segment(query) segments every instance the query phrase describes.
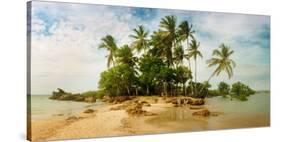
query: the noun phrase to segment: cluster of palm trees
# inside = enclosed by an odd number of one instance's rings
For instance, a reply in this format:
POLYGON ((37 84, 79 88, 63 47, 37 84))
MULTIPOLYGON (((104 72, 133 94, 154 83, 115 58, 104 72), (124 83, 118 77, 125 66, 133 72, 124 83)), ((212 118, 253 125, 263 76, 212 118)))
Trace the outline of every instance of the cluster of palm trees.
MULTIPOLYGON (((108 69, 101 74, 101 79, 99 83, 100 89, 105 91, 111 95, 130 95, 135 94, 158 95, 156 94, 173 95, 181 94, 186 95, 194 95, 201 94, 206 86, 197 82, 197 60, 204 57, 203 56, 200 50, 200 44, 195 37, 195 32, 191 24, 187 21, 183 21, 179 24, 177 24, 177 18, 173 15, 168 15, 161 19, 159 29, 154 31, 151 33, 141 25, 134 29, 132 34, 128 36, 133 39, 133 42, 119 47, 116 42, 113 36, 107 35, 101 39, 101 43, 98 48, 106 49, 109 53, 107 56, 107 65, 108 69), (194 60, 194 66, 192 70, 191 63, 194 60), (188 80, 189 86, 185 87, 188 80), (187 61, 187 65, 185 65, 185 60, 187 61)), ((213 58, 207 61, 208 66, 211 67, 216 66, 215 70, 207 81, 208 82, 213 77, 219 75, 223 70, 227 73, 230 79, 233 75, 233 67, 235 67, 235 63, 231 58, 231 56, 234 52, 230 47, 222 43, 219 47, 220 48, 213 51, 213 58)))

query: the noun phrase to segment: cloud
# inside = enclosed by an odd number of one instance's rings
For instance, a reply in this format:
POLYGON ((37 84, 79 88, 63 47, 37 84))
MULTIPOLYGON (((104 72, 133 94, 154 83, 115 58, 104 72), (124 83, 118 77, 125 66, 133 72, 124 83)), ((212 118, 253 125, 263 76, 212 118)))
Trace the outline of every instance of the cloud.
MULTIPOLYGON (((196 37, 201 43, 201 50, 203 54, 203 59, 198 58, 198 81, 205 81, 211 74, 214 68, 208 68, 206 64, 206 60, 211 58, 212 50, 218 47, 220 43, 224 42, 231 46, 234 51, 233 58, 236 62, 237 66, 234 70, 234 78, 229 81, 225 73, 218 77, 214 77, 210 82, 214 84, 221 80, 231 83, 239 80, 248 84, 256 89, 269 89, 269 54, 270 22, 269 17, 251 15, 233 14, 172 10, 150 9, 97 5, 44 2, 33 2, 32 7, 32 91, 33 94, 48 94, 58 87, 74 92, 80 92, 97 89, 100 73, 106 69, 106 59, 107 51, 98 49, 98 45, 102 37, 108 34, 113 35, 116 39, 119 46, 130 43, 132 39, 128 37, 132 32, 132 29, 139 25, 144 25, 151 33, 158 28, 161 18, 167 15, 177 15, 178 23, 183 20, 187 20, 192 23, 196 32, 196 37)), ((194 68, 194 62, 192 62, 192 68, 194 68)))

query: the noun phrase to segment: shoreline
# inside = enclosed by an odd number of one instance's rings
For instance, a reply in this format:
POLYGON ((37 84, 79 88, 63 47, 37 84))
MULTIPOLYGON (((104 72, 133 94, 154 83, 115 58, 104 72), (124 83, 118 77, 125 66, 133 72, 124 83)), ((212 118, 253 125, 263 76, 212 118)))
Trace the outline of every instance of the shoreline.
MULTIPOLYGON (((142 116, 133 116, 128 114, 125 109, 121 107, 128 102, 133 102, 133 100, 124 102, 119 104, 112 104, 106 103, 103 105, 93 107, 94 113, 85 113, 81 112, 69 117, 63 116, 56 116, 50 119, 44 120, 32 120, 32 141, 38 141, 55 140, 66 139, 89 138, 94 138, 112 136, 124 136, 146 134, 152 134, 176 132, 188 132, 193 131, 214 130, 236 128, 259 127, 270 126, 270 121, 265 118, 261 117, 251 124, 247 124, 249 118, 245 117, 244 123, 241 117, 241 123, 236 120, 232 122, 232 125, 227 125, 231 119, 222 121, 221 117, 228 118, 227 115, 221 113, 216 116, 203 117, 199 116, 192 116, 193 111, 194 113, 198 109, 190 110, 190 106, 178 107, 174 107, 174 105, 170 103, 166 103, 162 97, 157 97, 158 101, 154 102, 155 96, 147 97, 140 96, 142 97, 138 97, 139 100, 148 102, 151 106, 143 106, 143 110, 156 115, 142 116), (182 116, 174 113, 186 114, 182 116), (170 118, 175 116, 179 118, 170 118), (113 108, 121 108, 119 109, 111 109, 113 108), (165 118, 169 116, 169 119, 165 118)), ((203 106, 209 109, 209 105, 203 106)), ((92 108, 84 108, 88 110, 92 108)))

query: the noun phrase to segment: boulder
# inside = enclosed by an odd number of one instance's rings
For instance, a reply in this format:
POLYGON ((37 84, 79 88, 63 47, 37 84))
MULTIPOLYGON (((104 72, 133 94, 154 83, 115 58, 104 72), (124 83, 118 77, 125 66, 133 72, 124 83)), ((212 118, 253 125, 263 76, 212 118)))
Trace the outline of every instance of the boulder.
POLYGON ((210 116, 211 113, 210 112, 208 109, 202 109, 204 110, 197 111, 192 113, 192 115, 197 116, 204 116, 205 117, 210 116))
POLYGON ((86 110, 82 112, 84 113, 91 113, 96 112, 92 109, 86 109, 86 110))

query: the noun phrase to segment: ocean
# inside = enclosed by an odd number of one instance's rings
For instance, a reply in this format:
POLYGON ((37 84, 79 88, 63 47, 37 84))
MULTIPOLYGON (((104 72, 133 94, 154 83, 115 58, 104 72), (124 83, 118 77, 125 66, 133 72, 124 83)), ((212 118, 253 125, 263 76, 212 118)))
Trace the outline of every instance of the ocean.
POLYGON ((96 103, 93 103, 77 102, 71 101, 63 101, 53 100, 49 99, 50 95, 31 95, 31 116, 32 120, 45 119, 47 119, 53 116, 63 115, 66 116, 71 116, 82 111, 86 108, 92 107, 93 109, 95 106, 99 106, 103 103, 100 101, 98 99, 96 103))

